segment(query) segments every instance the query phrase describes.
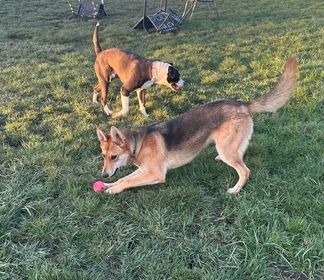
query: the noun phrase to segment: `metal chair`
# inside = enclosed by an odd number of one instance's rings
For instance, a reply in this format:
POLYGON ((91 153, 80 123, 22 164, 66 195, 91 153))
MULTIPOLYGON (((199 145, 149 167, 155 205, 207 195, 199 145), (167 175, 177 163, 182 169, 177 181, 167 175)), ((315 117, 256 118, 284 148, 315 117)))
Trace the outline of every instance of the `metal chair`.
POLYGON ((182 18, 185 18, 190 12, 190 21, 192 17, 192 16, 197 4, 199 3, 208 4, 210 10, 210 4, 213 4, 216 12, 217 17, 219 16, 217 7, 216 2, 215 0, 187 0, 185 6, 182 16, 182 18))
POLYGON ((68 3, 73 14, 77 16, 78 17, 97 18, 99 19, 103 17, 107 16, 107 12, 105 11, 104 4, 104 0, 99 1, 99 0, 93 1, 95 0, 78 0, 79 4, 78 10, 76 11, 71 3, 71 1, 67 0, 68 3))

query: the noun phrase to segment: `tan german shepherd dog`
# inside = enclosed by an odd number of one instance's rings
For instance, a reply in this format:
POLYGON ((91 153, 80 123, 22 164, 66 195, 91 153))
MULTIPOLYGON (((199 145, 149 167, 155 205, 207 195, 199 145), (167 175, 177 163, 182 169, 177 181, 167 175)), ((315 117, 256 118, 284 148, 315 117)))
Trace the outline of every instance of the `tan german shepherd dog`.
POLYGON ((165 182, 167 170, 179 167, 190 162, 205 147, 210 143, 214 142, 218 153, 217 160, 221 160, 236 170, 239 176, 239 180, 234 187, 228 189, 228 193, 237 194, 248 180, 250 171, 243 161, 243 156, 247 149, 253 130, 252 114, 262 112, 274 112, 287 102, 295 88, 297 76, 297 62, 295 56, 291 56, 286 62, 283 73, 272 90, 258 99, 247 102, 234 100, 220 100, 197 107, 167 122, 161 122, 138 128, 127 128, 119 130, 115 127, 111 127, 110 134, 106 134, 97 127, 97 135, 99 139, 104 163, 102 174, 105 177, 111 177, 119 167, 132 163, 139 167, 136 171, 112 183, 105 183, 105 192, 111 194, 118 193, 126 189, 165 182))

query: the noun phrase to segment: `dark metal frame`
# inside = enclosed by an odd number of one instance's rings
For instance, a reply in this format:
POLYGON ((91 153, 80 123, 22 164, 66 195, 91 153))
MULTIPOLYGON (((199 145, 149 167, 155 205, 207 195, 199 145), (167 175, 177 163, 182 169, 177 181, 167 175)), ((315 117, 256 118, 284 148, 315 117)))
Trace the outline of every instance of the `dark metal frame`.
POLYGON ((147 15, 147 0, 144 0, 144 4, 143 15, 141 19, 134 25, 133 29, 143 29, 148 32, 149 28, 155 28, 157 31, 162 32, 174 31, 177 29, 177 25, 181 23, 182 18, 176 14, 173 10, 167 8, 168 2, 167 0, 164 0, 164 6, 163 4, 163 0, 160 1, 160 11, 150 16, 147 15), (170 22, 170 18, 172 18, 172 22, 174 26, 174 28, 167 29, 163 28, 164 24, 169 20, 169 24, 170 22), (153 19, 158 16, 164 17, 164 21, 160 22, 159 26, 156 25, 153 19))

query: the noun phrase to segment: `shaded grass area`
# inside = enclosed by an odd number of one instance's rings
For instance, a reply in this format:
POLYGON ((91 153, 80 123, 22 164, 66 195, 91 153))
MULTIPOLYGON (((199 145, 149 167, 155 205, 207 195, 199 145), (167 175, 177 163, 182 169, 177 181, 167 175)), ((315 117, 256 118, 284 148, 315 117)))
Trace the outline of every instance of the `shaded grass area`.
MULTIPOLYGON (((107 4, 111 17, 101 21, 100 38, 103 47, 120 47, 148 57, 175 62, 187 84, 182 92, 174 93, 163 87, 150 88, 148 96, 149 120, 141 116, 135 96, 131 97, 131 111, 129 117, 119 120, 107 119, 100 106, 91 104, 92 88, 96 81, 93 69, 94 55, 91 38, 95 21, 74 19, 64 1, 41 1, 2 2, 0 22, 0 238, 0 279, 320 279, 324 278, 323 189, 324 152, 323 85, 323 4, 319 1, 222 1, 218 2, 219 18, 205 6, 198 7, 191 21, 185 21, 176 34, 150 34, 130 29, 141 16, 142 1, 122 1, 107 4), (293 53, 299 57, 299 85, 289 104, 277 113, 256 115, 254 134, 245 159, 252 173, 249 182, 238 196, 227 196, 226 189, 234 185, 237 179, 235 171, 214 159, 216 151, 210 146, 190 164, 168 173, 167 182, 162 185, 132 190, 110 197, 93 193, 90 183, 100 178, 101 160, 95 130, 97 126, 107 131, 112 124, 118 127, 143 125, 157 120, 167 120, 198 104, 221 98, 249 100, 271 89, 287 57, 293 53)), ((120 84, 117 80, 112 86, 109 98, 113 109, 121 107, 118 93, 120 84)), ((185 2, 168 1, 173 9, 181 12, 185 2)), ((119 172, 117 177, 127 174, 135 168, 127 167, 119 172)), ((152 10, 160 4, 153 1, 152 10)))

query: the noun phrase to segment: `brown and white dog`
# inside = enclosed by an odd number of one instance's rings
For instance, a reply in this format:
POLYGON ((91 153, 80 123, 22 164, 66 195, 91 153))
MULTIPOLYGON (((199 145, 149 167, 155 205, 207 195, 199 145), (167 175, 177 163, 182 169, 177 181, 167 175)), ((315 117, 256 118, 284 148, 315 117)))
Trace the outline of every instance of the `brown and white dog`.
POLYGON ((94 88, 93 102, 97 102, 98 94, 101 91, 101 104, 105 113, 108 115, 112 114, 113 117, 118 117, 127 114, 129 111, 129 94, 135 90, 137 93, 140 109, 140 110, 144 116, 147 116, 145 105, 145 97, 146 89, 155 84, 165 85, 175 91, 180 90, 184 84, 184 82, 181 78, 179 72, 172 64, 145 58, 117 48, 113 48, 102 50, 99 43, 98 34, 99 22, 95 28, 93 35, 93 42, 96 55, 95 70, 99 84, 94 88), (122 110, 113 114, 107 105, 107 100, 108 88, 111 80, 118 76, 122 82, 121 92, 122 110))
POLYGON ((252 114, 260 112, 274 112, 285 104, 290 97, 296 85, 297 69, 296 57, 292 56, 287 60, 283 73, 272 90, 258 99, 247 102, 232 100, 220 100, 197 107, 167 122, 162 122, 139 128, 118 129, 111 126, 110 134, 106 134, 101 130, 97 128, 97 135, 99 139, 104 163, 102 174, 105 177, 111 177, 119 167, 132 163, 139 167, 136 171, 112 183, 105 183, 106 192, 111 194, 120 192, 126 189, 151 184, 163 183, 168 169, 176 168, 190 162, 205 146, 214 141, 218 154, 217 158, 235 169, 239 175, 239 179, 235 186, 228 189, 229 193, 237 194, 248 180, 250 171, 243 161, 243 156, 247 149, 253 130, 252 114))

